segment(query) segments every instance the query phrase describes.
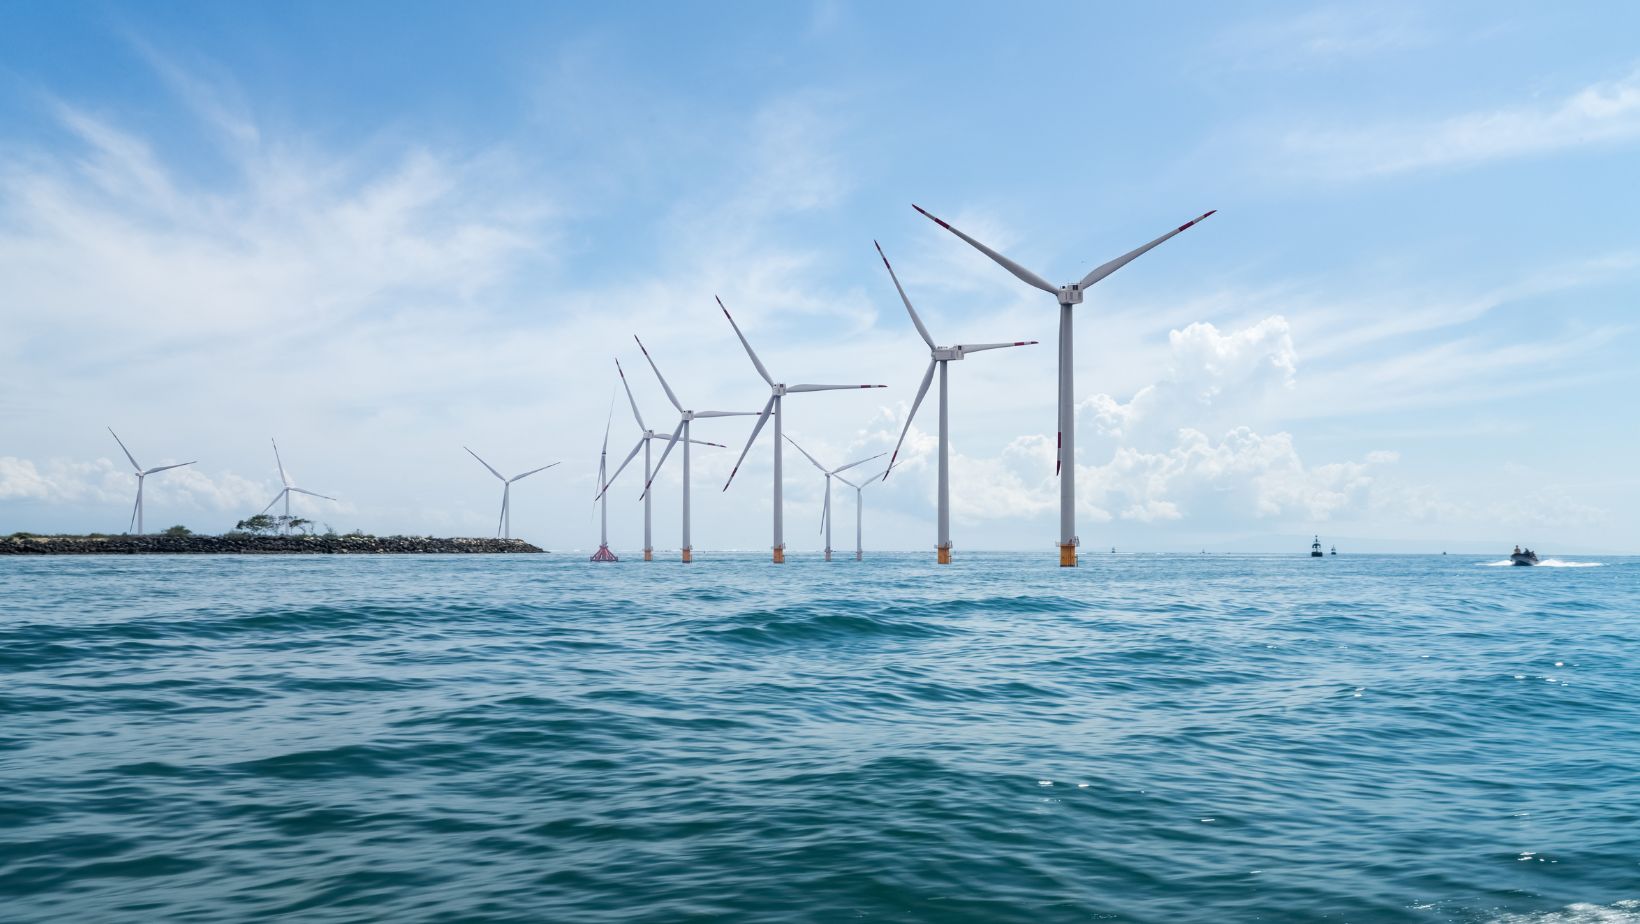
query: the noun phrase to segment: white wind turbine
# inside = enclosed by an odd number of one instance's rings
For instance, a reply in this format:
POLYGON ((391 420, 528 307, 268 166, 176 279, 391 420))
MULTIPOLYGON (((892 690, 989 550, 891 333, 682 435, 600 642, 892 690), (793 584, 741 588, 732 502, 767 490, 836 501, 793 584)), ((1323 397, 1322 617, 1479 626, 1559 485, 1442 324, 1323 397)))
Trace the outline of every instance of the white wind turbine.
POLYGON ((1142 246, 1095 268, 1078 282, 1056 287, 1037 274, 913 204, 917 211, 979 250, 1024 282, 1055 296, 1060 305, 1058 415, 1058 457, 1055 474, 1060 476, 1060 565, 1067 567, 1076 566, 1076 548, 1079 541, 1075 528, 1074 388, 1073 315, 1072 308, 1083 301, 1085 289, 1102 280, 1143 254, 1215 213, 1210 211, 1142 246))
POLYGON ((914 400, 888 468, 883 474, 884 479, 892 471, 897 454, 908 432, 917 411, 931 384, 937 367, 940 381, 939 398, 937 488, 937 563, 947 564, 951 562, 950 515, 948 365, 950 361, 962 360, 967 353, 1036 344, 1038 340, 958 345, 947 347, 938 346, 914 309, 883 251, 874 242, 916 329, 931 351, 931 361, 914 400))
MULTIPOLYGON (((633 413, 641 432, 638 442, 608 482, 600 486, 599 498, 642 449, 644 454, 645 488, 642 499, 644 506, 644 561, 652 561, 651 501, 652 495, 648 487, 654 476, 654 469, 651 463, 651 442, 658 440, 668 443, 662 457, 663 461, 673 442, 680 439, 688 443, 725 448, 722 444, 688 439, 688 417, 695 413, 679 410, 687 416, 679 425, 679 433, 668 435, 647 428, 617 358, 616 364, 633 413)), ((689 470, 687 444, 684 453, 685 484, 684 493, 683 560, 690 561, 692 551, 689 546, 689 508, 687 474, 689 470)), ((700 412, 699 416, 728 416, 737 412, 700 412)), ((672 397, 670 389, 666 388, 668 396, 672 397)))
MULTIPOLYGON (((646 431, 646 480, 643 496, 646 506, 646 547, 648 543, 648 513, 652 482, 674 447, 683 444, 682 505, 682 533, 681 560, 686 563, 692 562, 691 527, 691 486, 690 445, 695 444, 723 447, 719 444, 690 439, 692 421, 696 419, 735 416, 750 416, 757 412, 697 411, 684 408, 642 343, 635 335, 635 340, 655 373, 668 398, 680 414, 680 421, 669 437, 646 431), (649 470, 647 444, 648 439, 667 439, 667 446, 653 469, 649 470)), ((609 485, 631 461, 636 449, 604 485, 602 490, 606 492, 609 485)))
POLYGON ((557 462, 524 472, 511 478, 506 477, 466 446, 462 447, 503 483, 504 487, 497 532, 497 538, 510 539, 510 489, 512 484, 534 474, 561 464, 557 462))
POLYGON ((822 513, 822 527, 825 537, 824 560, 830 562, 832 558, 831 529, 832 525, 831 512, 831 484, 832 478, 842 472, 880 457, 886 453, 880 453, 834 469, 827 469, 787 435, 785 439, 789 442, 825 476, 825 489, 822 513))
POLYGON ((116 440, 132 465, 137 482, 137 493, 131 521, 138 535, 143 534, 143 497, 144 479, 149 475, 164 471, 189 465, 196 464, 193 461, 151 468, 145 470, 137 462, 114 431, 109 427, 109 432, 116 440))
POLYGON ((734 476, 770 416, 774 417, 773 476, 773 562, 784 563, 783 509, 782 398, 791 393, 887 387, 883 385, 829 385, 807 384, 788 385, 776 382, 761 362, 719 298, 718 302, 758 372, 771 387, 771 397, 759 415, 743 452, 724 487, 725 492, 734 476))
POLYGON ((276 462, 283 485, 282 489, 262 512, 264 515, 282 499, 284 500, 284 508, 285 528, 288 532, 290 516, 290 499, 292 492, 334 501, 334 498, 294 486, 291 482, 283 468, 276 441, 271 440, 276 457, 276 462))
POLYGON ((863 561, 863 488, 880 480, 885 480, 888 472, 892 470, 892 465, 882 475, 863 480, 857 484, 841 476, 837 476, 838 480, 855 489, 857 498, 856 561, 863 561))

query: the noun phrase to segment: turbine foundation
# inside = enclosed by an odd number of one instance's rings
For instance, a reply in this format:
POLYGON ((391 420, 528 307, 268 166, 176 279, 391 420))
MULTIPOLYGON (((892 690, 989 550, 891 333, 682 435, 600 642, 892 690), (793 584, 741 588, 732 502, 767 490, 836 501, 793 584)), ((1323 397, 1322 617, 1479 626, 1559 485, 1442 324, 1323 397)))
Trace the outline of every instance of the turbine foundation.
POLYGON ((619 560, 606 545, 600 545, 599 549, 591 556, 590 561, 595 562, 615 562, 619 560))
POLYGON ((937 547, 937 563, 943 565, 951 563, 951 547, 949 545, 937 547))
POLYGON ((1076 545, 1071 543, 1060 544, 1060 567, 1077 567, 1076 545))
POLYGON ((692 562, 692 548, 686 547, 681 550, 681 562, 688 563, 692 562))
POLYGON ((832 550, 826 549, 824 553, 824 559, 827 563, 832 561, 832 550))
POLYGON ((785 563, 784 546, 778 546, 773 548, 773 563, 785 563))
POLYGON ((652 549, 646 547, 643 551, 643 560, 647 562, 653 560, 653 554, 652 549))

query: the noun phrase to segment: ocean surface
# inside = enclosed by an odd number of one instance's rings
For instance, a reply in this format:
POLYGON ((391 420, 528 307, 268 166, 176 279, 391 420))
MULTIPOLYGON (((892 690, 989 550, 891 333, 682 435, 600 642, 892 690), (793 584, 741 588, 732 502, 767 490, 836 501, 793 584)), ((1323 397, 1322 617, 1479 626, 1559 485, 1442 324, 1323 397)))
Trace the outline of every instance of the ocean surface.
POLYGON ((1493 567, 1499 556, 1085 556, 1083 568, 1059 570, 1050 549, 1034 555, 963 555, 941 570, 925 554, 872 556, 862 562, 703 553, 698 561, 592 565, 579 556, 0 558, 0 922, 36 921, 1029 922, 1640 922, 1640 559, 1596 558, 1538 568, 1493 567))

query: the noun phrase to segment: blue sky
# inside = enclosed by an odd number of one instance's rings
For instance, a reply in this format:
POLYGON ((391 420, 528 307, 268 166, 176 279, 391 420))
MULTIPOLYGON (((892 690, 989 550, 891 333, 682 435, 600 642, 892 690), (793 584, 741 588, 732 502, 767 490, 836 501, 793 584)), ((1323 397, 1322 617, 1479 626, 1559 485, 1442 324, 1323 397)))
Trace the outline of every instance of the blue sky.
MULTIPOLYGON (((910 210, 914 200, 1049 277, 1068 279, 1212 207, 1220 213, 1101 283, 1078 314, 1079 528, 1085 545, 1154 549, 1278 547, 1312 531, 1365 548, 1640 549, 1640 430, 1634 423, 1640 124, 1640 8, 1619 3, 1561 8, 1499 3, 1182 5, 804 5, 9 4, 0 11, 0 422, 0 530, 119 530, 133 487, 103 426, 113 424, 144 465, 200 459, 149 484, 148 520, 214 530, 260 508, 276 489, 268 438, 277 436, 300 483, 343 499, 303 511, 340 529, 480 534, 493 527, 498 486, 459 449, 466 444, 507 470, 566 460, 517 489, 513 531, 559 549, 597 544, 588 502, 618 355, 653 426, 672 416, 630 339, 639 333, 691 405, 757 408, 767 394, 711 300, 720 294, 783 379, 885 382, 887 391, 804 396, 788 405, 787 431, 828 462, 891 448, 927 359, 870 245, 880 240, 939 340, 1042 339, 1043 346, 978 356, 951 370, 957 548, 1051 548, 1055 306, 910 210)), ((768 435, 726 494, 719 490, 749 427, 733 420, 696 430, 735 448, 696 455, 696 547, 768 547, 768 435)), ((868 546, 932 546, 932 414, 914 424, 904 469, 867 496, 868 546)), ((815 548, 820 478, 788 455, 788 545, 815 548)), ((657 488, 657 546, 676 546, 676 469, 657 488)), ((636 489, 615 494, 612 543, 638 545, 636 489)), ((636 427, 618 404, 610 451, 624 456, 636 427)))

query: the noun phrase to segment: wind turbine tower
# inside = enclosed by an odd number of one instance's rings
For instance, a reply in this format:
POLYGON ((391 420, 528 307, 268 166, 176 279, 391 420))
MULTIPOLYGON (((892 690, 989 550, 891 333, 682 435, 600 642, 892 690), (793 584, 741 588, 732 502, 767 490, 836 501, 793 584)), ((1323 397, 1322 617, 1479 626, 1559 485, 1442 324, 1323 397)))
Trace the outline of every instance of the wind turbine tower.
POLYGON ((856 561, 863 561, 863 488, 878 481, 885 480, 888 472, 886 469, 882 477, 874 476, 857 484, 839 475, 838 480, 856 490, 857 505, 856 530, 856 561))
POLYGON ((1060 308, 1058 398, 1058 459, 1056 463, 1056 475, 1060 477, 1060 566, 1073 568, 1077 563, 1076 549, 1079 543, 1075 528, 1074 382, 1073 308, 1084 301, 1084 291, 1150 250, 1212 215, 1216 210, 1209 211, 1144 245, 1093 269, 1078 282, 1055 287, 1042 277, 914 204, 917 211, 979 250, 1021 280, 1056 297, 1060 308))
POLYGON ((880 457, 886 453, 880 453, 834 469, 827 469, 787 435, 787 440, 825 476, 825 489, 822 514, 822 528, 825 537, 824 560, 828 562, 832 561, 831 523, 831 480, 839 473, 880 457))
POLYGON ((938 461, 937 472, 937 562, 942 565, 951 563, 950 508, 948 362, 963 360, 968 353, 1037 344, 1037 340, 972 344, 943 347, 937 345, 910 302, 880 245, 875 245, 916 329, 931 351, 931 360, 912 405, 888 468, 883 474, 884 479, 893 470, 895 459, 918 409, 930 386, 937 367, 939 375, 938 461))
POLYGON ((138 536, 144 534, 143 515, 144 480, 147 476, 168 470, 194 464, 194 461, 156 467, 144 470, 137 462, 114 431, 109 427, 110 432, 132 465, 137 482, 137 493, 132 515, 130 529, 133 525, 138 536))
MULTIPOLYGON (((607 497, 605 491, 601 490, 595 499, 600 507, 600 547, 589 559, 594 562, 615 562, 619 560, 608 547, 607 536, 607 497)), ((600 485, 606 484, 607 447, 613 409, 613 395, 609 413, 606 422, 606 429, 603 440, 598 471, 598 480, 600 485)))
POLYGON ((724 486, 725 492, 766 422, 772 416, 774 420, 773 453, 773 562, 783 564, 785 548, 783 537, 783 499, 782 408, 783 398, 792 393, 887 387, 883 385, 832 385, 804 384, 788 385, 776 382, 762 363, 719 298, 718 302, 759 374, 771 388, 771 396, 759 415, 746 446, 724 486))
POLYGON ((462 447, 503 483, 504 487, 497 532, 497 538, 510 539, 510 489, 512 484, 538 472, 554 467, 560 463, 556 462, 523 473, 508 479, 469 448, 462 447))

